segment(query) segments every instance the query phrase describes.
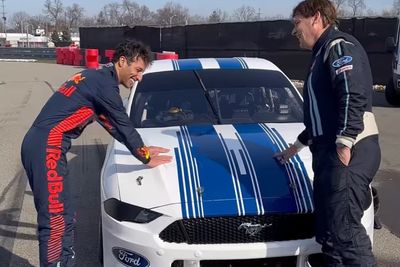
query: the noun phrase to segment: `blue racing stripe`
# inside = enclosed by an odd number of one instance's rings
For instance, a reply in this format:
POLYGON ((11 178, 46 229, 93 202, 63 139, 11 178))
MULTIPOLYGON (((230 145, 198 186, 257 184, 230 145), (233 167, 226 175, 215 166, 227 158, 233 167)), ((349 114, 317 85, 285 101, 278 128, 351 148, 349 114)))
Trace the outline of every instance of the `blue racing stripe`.
POLYGON ((178 67, 179 65, 179 70, 190 70, 203 69, 202 65, 199 59, 181 59, 177 61, 178 67))
POLYGON ((179 145, 179 150, 180 154, 177 156, 179 156, 181 160, 180 164, 182 168, 181 175, 182 179, 182 183, 184 183, 185 188, 181 188, 181 195, 183 189, 184 193, 184 197, 185 197, 182 201, 182 209, 187 208, 186 205, 188 206, 188 211, 186 215, 187 217, 185 218, 194 218, 195 216, 194 212, 195 212, 192 206, 194 200, 193 197, 193 193, 190 189, 191 185, 191 182, 189 178, 190 173, 189 175, 190 170, 188 167, 187 153, 185 149, 184 139, 181 132, 177 132, 177 134, 179 145), (185 203, 184 201, 186 198, 187 202, 185 203))
POLYGON ((242 159, 246 162, 245 166, 246 174, 240 176, 240 182, 242 190, 242 196, 245 208, 246 215, 262 215, 261 208, 260 208, 262 204, 257 194, 257 189, 253 180, 257 179, 256 178, 250 165, 243 150, 239 150, 240 155, 242 159))
POLYGON ((244 59, 239 57, 235 58, 238 59, 241 63, 243 68, 248 69, 248 65, 244 59))
POLYGON ((191 203, 191 207, 193 212, 193 216, 194 218, 198 217, 201 213, 199 209, 199 194, 198 194, 196 189, 198 188, 197 184, 196 173, 193 156, 192 157, 191 146, 191 142, 190 137, 187 132, 185 126, 181 127, 180 126, 183 137, 184 152, 186 161, 186 166, 188 171, 188 175, 187 179, 189 183, 189 188, 191 203))
MULTIPOLYGON (((295 167, 293 163, 293 168, 295 168, 297 173, 298 173, 299 177, 302 195, 303 195, 306 206, 307 210, 305 211, 310 212, 314 211, 313 203, 312 188, 310 179, 308 176, 307 172, 306 172, 304 164, 298 155, 296 155, 293 160, 295 162, 296 166, 295 167)), ((280 134, 275 128, 271 128, 274 133, 284 145, 287 149, 288 145, 284 139, 280 134)))
MULTIPOLYGON (((179 184, 180 190, 181 206, 182 214, 182 218, 188 218, 187 206, 187 202, 186 198, 184 180, 183 174, 182 172, 183 166, 181 162, 181 154, 177 148, 174 149, 175 153, 175 157, 177 165, 177 169, 179 184)), ((181 134, 178 132, 177 131, 178 139, 180 139, 179 135, 181 134)))
MULTIPOLYGON (((290 185, 292 189, 296 203, 298 213, 302 213, 303 211, 303 202, 301 198, 301 194, 299 192, 299 188, 296 176, 292 167, 292 162, 288 163, 286 163, 283 165, 285 169, 287 176, 289 177, 290 185)), ((270 128, 265 124, 259 124, 260 126, 266 133, 276 146, 278 150, 277 151, 277 152, 281 152, 285 149, 284 145, 270 128)))
POLYGON ((207 125, 182 126, 177 133, 179 147, 175 151, 179 181, 182 213, 182 218, 190 218, 222 216, 252 215, 270 213, 285 213, 308 212, 313 211, 312 194, 311 184, 302 161, 297 156, 291 164, 281 165, 273 159, 273 154, 288 145, 286 143, 277 131, 262 124, 239 124, 234 126, 237 132, 235 140, 223 138, 223 131, 219 134, 220 129, 207 125), (293 172, 297 177, 290 176, 293 172), (301 188, 303 194, 299 193, 301 188))
POLYGON ((290 180, 283 165, 280 165, 277 161, 273 159, 273 154, 277 152, 278 148, 261 127, 257 124, 238 124, 234 126, 243 142, 246 147, 255 170, 262 198, 262 204, 266 213, 283 213, 281 212, 294 213, 298 212, 295 198, 293 191, 289 188, 290 180))
POLYGON ((188 126, 187 127, 193 147, 191 149, 192 156, 196 159, 200 184, 204 190, 202 194, 202 200, 205 217, 216 216, 235 216, 239 213, 232 181, 232 176, 227 158, 217 133, 213 127, 214 126, 188 126))
POLYGON ((243 69, 244 67, 240 61, 236 58, 218 58, 216 59, 221 69, 243 69))
POLYGON ((239 216, 243 216, 245 213, 243 202, 243 200, 241 196, 241 189, 239 188, 240 184, 238 182, 238 174, 237 161, 235 165, 235 161, 234 156, 232 152, 228 147, 224 139, 220 134, 219 138, 222 145, 224 149, 225 154, 229 163, 230 170, 232 181, 233 187, 234 187, 236 203, 237 203, 238 213, 239 216))
POLYGON ((179 66, 178 65, 177 60, 173 59, 171 61, 173 66, 173 70, 179 70, 179 66))

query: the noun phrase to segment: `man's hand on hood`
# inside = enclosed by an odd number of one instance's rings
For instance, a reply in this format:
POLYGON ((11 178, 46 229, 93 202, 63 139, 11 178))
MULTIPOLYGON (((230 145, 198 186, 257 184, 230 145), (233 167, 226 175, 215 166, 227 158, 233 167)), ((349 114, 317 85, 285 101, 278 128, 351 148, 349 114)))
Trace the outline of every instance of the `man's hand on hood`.
POLYGON ((150 161, 146 164, 151 168, 153 168, 158 166, 164 164, 170 163, 172 160, 172 156, 168 155, 159 155, 162 153, 166 153, 170 151, 171 150, 166 148, 154 146, 150 146, 146 148, 149 150, 150 156, 150 161))

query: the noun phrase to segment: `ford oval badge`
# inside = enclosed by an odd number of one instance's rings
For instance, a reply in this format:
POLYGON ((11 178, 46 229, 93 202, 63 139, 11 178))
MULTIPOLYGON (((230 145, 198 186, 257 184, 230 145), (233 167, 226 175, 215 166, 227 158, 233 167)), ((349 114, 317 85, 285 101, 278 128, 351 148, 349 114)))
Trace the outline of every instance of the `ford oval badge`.
POLYGON ((351 62, 354 59, 350 56, 344 56, 334 61, 332 64, 333 67, 338 68, 347 64, 351 62))
POLYGON ((115 246, 112 250, 114 257, 120 262, 126 266, 133 267, 149 267, 150 265, 148 260, 143 256, 139 254, 122 248, 116 247, 115 246))

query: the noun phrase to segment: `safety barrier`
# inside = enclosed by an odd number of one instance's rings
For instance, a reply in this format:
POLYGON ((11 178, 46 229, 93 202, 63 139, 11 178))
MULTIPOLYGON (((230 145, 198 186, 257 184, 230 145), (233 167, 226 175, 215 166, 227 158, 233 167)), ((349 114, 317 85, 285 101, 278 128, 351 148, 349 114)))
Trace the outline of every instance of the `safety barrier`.
POLYGON ((83 60, 82 51, 85 51, 75 47, 57 47, 56 50, 56 63, 59 64, 72 65, 79 66, 83 65, 84 61, 83 60))
POLYGON ((63 55, 64 53, 63 64, 68 65, 72 65, 73 63, 73 54, 70 48, 69 47, 62 49, 63 55))
POLYGON ((88 68, 99 68, 99 54, 98 49, 81 49, 77 47, 56 47, 56 63, 61 64, 79 66, 85 66, 88 68))
POLYGON ((99 53, 98 49, 86 49, 85 52, 85 57, 86 67, 88 68, 92 68, 97 69, 99 66, 99 53))
MULTIPOLYGON (((91 68, 95 69, 99 68, 99 64, 100 60, 99 51, 98 49, 82 49, 75 47, 56 47, 56 63, 61 64, 79 66, 86 66, 87 68, 91 68)), ((178 59, 179 55, 174 52, 167 51, 163 51, 162 53, 155 52, 155 57, 157 60, 162 59, 178 59)), ((115 50, 110 49, 106 49, 104 52, 104 56, 107 60, 104 62, 111 62, 114 56, 115 50)))
POLYGON ((70 54, 72 61, 72 65, 77 66, 82 66, 84 62, 84 58, 82 54, 83 51, 85 51, 78 48, 70 48, 70 54))
POLYGON ((108 62, 111 62, 113 58, 115 51, 115 50, 108 49, 106 50, 105 51, 105 56, 108 60, 108 62))
POLYGON ((156 53, 156 58, 157 60, 166 59, 177 59, 179 58, 178 54, 174 53, 176 52, 163 51, 162 53, 156 53))

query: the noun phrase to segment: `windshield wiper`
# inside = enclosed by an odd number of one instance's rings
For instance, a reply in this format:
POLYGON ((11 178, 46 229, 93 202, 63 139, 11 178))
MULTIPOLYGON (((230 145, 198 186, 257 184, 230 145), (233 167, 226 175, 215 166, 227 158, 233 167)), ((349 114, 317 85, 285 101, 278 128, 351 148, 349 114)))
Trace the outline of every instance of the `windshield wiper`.
POLYGON ((200 76, 196 70, 193 70, 197 78, 200 83, 203 90, 204 95, 211 108, 214 115, 217 120, 218 124, 222 124, 221 122, 221 118, 219 110, 220 110, 219 105, 217 98, 217 94, 215 94, 216 99, 217 109, 213 104, 211 98, 211 97, 202 80, 200 76))

